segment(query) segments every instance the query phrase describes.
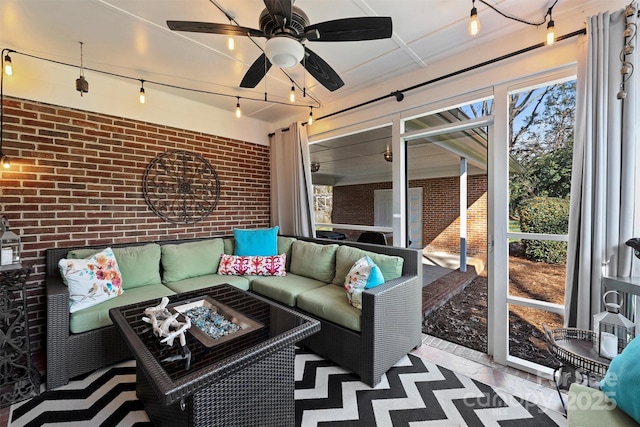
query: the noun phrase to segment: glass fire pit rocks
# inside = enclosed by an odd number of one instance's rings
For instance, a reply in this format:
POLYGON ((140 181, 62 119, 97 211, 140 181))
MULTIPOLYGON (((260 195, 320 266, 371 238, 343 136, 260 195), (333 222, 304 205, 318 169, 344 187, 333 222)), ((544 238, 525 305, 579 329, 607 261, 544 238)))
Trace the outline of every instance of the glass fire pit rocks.
POLYGON ((191 323, 212 338, 217 339, 236 332, 240 330, 240 326, 233 322, 226 319, 215 310, 202 306, 198 306, 184 311, 184 315, 191 319, 191 323))
POLYGON ((259 329, 263 327, 264 325, 221 303, 208 296, 195 299, 178 302, 171 305, 167 308, 176 313, 180 313, 183 318, 189 318, 192 326, 188 331, 205 346, 210 347, 223 343, 229 340, 259 329))

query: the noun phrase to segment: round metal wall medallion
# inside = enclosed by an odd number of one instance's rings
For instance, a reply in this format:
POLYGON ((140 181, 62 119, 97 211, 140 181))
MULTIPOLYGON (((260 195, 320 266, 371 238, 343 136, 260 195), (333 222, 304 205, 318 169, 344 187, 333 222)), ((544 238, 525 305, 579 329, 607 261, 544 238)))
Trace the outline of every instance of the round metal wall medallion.
POLYGON ((143 192, 146 203, 158 216, 169 222, 181 224, 195 223, 205 218, 215 209, 220 197, 220 184, 218 176, 213 166, 202 156, 192 152, 177 150, 160 154, 150 162, 145 171, 143 179, 143 192))

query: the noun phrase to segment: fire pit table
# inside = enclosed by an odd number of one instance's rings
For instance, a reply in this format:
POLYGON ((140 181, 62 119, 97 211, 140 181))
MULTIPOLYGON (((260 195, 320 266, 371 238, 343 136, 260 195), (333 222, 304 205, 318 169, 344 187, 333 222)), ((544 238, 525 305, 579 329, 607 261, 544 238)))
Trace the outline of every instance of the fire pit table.
POLYGON ((219 344, 204 335, 193 326, 186 332, 186 353, 177 341, 172 348, 160 343, 160 339, 154 335, 149 324, 142 320, 146 308, 159 305, 160 298, 112 309, 109 314, 116 328, 120 332, 136 360, 137 370, 137 394, 149 416, 156 426, 276 426, 295 425, 294 374, 295 343, 320 330, 319 322, 285 307, 227 284, 212 287, 169 297, 169 308, 190 305, 220 306, 223 314, 233 319, 241 326, 239 332, 221 338, 219 344))

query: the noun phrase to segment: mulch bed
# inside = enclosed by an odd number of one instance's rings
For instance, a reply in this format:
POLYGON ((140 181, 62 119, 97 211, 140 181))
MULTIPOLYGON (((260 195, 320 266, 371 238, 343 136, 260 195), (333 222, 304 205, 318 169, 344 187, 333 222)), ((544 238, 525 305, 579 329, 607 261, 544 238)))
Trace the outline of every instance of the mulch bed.
MULTIPOLYGON (((482 352, 487 353, 487 281, 485 271, 458 294, 452 297, 441 307, 425 317, 423 328, 424 333, 482 352)), ((559 366, 559 362, 548 352, 544 339, 542 324, 554 328, 562 328, 562 316, 550 312, 512 305, 509 322, 509 354, 514 356, 553 368, 559 366)), ((518 244, 512 244, 509 263, 510 295, 534 298, 560 304, 564 303, 565 265, 553 265, 529 261, 525 259, 518 244)))

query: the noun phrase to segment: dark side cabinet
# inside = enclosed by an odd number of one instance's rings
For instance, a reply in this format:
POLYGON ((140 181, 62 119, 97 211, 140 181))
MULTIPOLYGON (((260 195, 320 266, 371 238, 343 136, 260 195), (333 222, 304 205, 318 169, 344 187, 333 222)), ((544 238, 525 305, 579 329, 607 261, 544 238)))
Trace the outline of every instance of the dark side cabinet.
POLYGON ((3 267, 0 271, 0 369, 2 373, 0 379, 0 407, 4 407, 39 394, 40 388, 40 373, 32 366, 27 311, 27 291, 26 284, 31 271, 29 268, 9 268, 3 267))

